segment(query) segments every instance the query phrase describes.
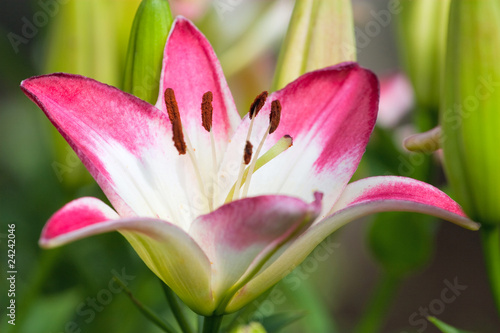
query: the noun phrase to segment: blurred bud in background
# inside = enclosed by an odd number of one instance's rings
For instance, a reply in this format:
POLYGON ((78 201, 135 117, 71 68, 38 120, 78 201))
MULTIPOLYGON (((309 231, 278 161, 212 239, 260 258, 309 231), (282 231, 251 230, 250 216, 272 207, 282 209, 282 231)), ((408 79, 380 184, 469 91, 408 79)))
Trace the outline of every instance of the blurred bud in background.
POLYGON ((304 73, 343 62, 356 60, 352 7, 350 0, 297 0, 291 19, 286 37, 280 53, 272 90, 280 89, 304 73))
POLYGON ((46 51, 46 59, 43 72, 47 73, 56 72, 65 72, 84 75, 120 88, 123 78, 123 71, 128 40, 133 18, 141 0, 73 0, 61 5, 58 14, 54 16, 49 29, 46 51))
POLYGON ((124 90, 154 105, 157 99, 162 65, 163 52, 168 34, 172 25, 173 19, 167 0, 143 0, 138 9, 133 24, 128 47, 124 83, 124 90))
MULTIPOLYGON (((181 15, 186 17, 192 20, 196 20, 203 16, 213 1, 209 0, 171 0, 170 3, 173 12, 177 15, 181 15)), ((231 2, 237 2, 236 0, 231 2)), ((217 2, 217 0, 214 1, 217 2)))
MULTIPOLYGON (((399 34, 400 48, 402 59, 415 91, 417 103, 418 104, 428 110, 436 110, 439 106, 441 77, 446 35, 447 23, 450 0, 404 0, 402 3, 403 7, 399 21, 399 34)), ((435 113, 434 118, 438 117, 435 113)))
POLYGON ((441 105, 440 120, 443 133, 442 140, 446 173, 457 200, 471 217, 484 224, 500 225, 500 156, 499 152, 500 134, 500 63, 498 59, 500 52, 500 2, 496 0, 453 1, 451 6, 449 31, 444 82, 444 92, 441 105))
POLYGON ((380 93, 379 110, 376 123, 384 128, 395 128, 405 116, 413 109, 415 101, 414 91, 408 78, 403 72, 397 72, 380 78, 380 93))
MULTIPOLYGON (((45 59, 42 73, 63 72, 84 75, 120 88, 122 86, 128 40, 134 15, 141 0, 71 0, 60 5, 50 24, 45 47, 45 59)), ((76 189, 81 186, 92 182, 90 176, 72 150, 62 138, 55 129, 51 129, 54 155, 52 167, 58 179, 66 189, 76 189)))

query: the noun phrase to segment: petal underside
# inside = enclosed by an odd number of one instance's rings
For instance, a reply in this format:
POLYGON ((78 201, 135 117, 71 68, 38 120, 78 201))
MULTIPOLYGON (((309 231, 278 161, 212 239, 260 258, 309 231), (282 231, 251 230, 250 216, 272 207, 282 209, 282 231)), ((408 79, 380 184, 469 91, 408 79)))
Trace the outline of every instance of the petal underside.
POLYGON ((348 223, 361 217, 378 212, 391 211, 405 211, 429 214, 444 219, 468 229, 477 230, 480 226, 468 218, 457 203, 444 193, 431 185, 405 177, 383 176, 363 179, 349 184, 327 218, 316 223, 306 231, 264 270, 245 286, 233 299, 229 305, 228 312, 237 310, 262 293, 283 278, 294 268, 298 265, 328 236, 336 230, 348 223))
POLYGON ((157 219, 137 217, 133 218, 121 218, 108 206, 98 199, 86 197, 75 200, 67 204, 51 217, 44 228, 40 241, 41 246, 49 248, 65 244, 86 237, 113 231, 119 231, 126 238, 149 268, 161 279, 189 306, 200 314, 209 315, 214 311, 214 300, 212 296, 210 281, 211 268, 207 257, 202 250, 192 238, 180 228, 166 221, 157 219))
POLYGON ((263 196, 248 198, 232 202, 207 215, 200 216, 191 226, 190 233, 207 255, 212 264, 212 285, 217 302, 223 297, 228 290, 234 292, 238 281, 249 279, 249 275, 257 273, 260 268, 269 258, 273 254, 286 243, 295 238, 309 226, 319 214, 321 207, 321 195, 317 194, 316 199, 313 203, 309 204, 299 199, 285 196, 263 196))

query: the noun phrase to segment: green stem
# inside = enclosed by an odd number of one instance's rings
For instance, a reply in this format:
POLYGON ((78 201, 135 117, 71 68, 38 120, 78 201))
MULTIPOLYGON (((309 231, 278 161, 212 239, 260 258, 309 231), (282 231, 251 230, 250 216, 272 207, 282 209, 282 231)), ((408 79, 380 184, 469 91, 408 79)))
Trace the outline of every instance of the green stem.
POLYGON ((205 317, 203 323, 203 328, 202 333, 218 333, 222 322, 223 316, 224 315, 214 315, 209 317, 205 317))
POLYGON ((167 299, 167 301, 176 320, 183 333, 192 333, 193 331, 186 318, 179 304, 178 300, 176 296, 170 288, 161 280, 160 281, 163 289, 167 299))
POLYGON ((482 238, 483 249, 487 272, 489 277, 492 293, 497 309, 499 315, 500 317, 500 226, 483 226, 480 230, 482 238))
POLYGON ((114 280, 119 284, 128 296, 136 306, 142 314, 157 326, 165 332, 170 333, 177 333, 177 331, 169 324, 163 321, 150 309, 144 305, 134 297, 132 293, 126 286, 118 277, 114 276, 114 280))
POLYGON ((369 302, 362 318, 353 332, 358 333, 374 333, 379 332, 384 322, 388 310, 397 291, 399 285, 400 279, 389 274, 385 273, 384 274, 379 281, 369 302))

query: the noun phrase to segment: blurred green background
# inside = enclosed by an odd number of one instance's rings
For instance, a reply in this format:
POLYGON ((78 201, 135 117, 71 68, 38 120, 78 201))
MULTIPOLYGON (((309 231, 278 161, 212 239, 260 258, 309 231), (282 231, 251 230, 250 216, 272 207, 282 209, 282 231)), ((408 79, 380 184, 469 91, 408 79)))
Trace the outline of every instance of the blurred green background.
MULTIPOLYGON (((41 250, 36 243, 46 220, 59 208, 70 200, 86 195, 104 197, 66 145, 52 143, 57 135, 44 115, 18 88, 24 78, 48 72, 59 64, 50 64, 48 58, 56 49, 53 37, 61 29, 59 14, 49 15, 27 37, 26 22, 35 22, 37 13, 45 10, 42 4, 53 2, 60 6, 71 6, 73 0, 57 1, 2 0, 0 7, 0 258, 0 332, 45 333, 80 332, 160 332, 142 317, 124 293, 113 293, 110 284, 114 271, 127 274, 130 288, 136 297, 165 316, 170 316, 159 282, 120 235, 115 233, 85 239, 55 250, 41 250), (7 224, 15 224, 16 244, 16 326, 7 325, 7 224)), ((479 244, 479 235, 447 223, 432 222, 420 215, 387 213, 361 221, 353 222, 332 236, 300 267, 278 285, 275 297, 252 305, 261 306, 255 317, 263 317, 289 309, 307 311, 307 316, 283 331, 288 332, 351 332, 361 316, 380 277, 387 270, 373 258, 387 258, 383 251, 402 252, 398 265, 406 278, 399 279, 394 302, 390 304, 383 332, 439 332, 423 319, 420 308, 430 308, 428 313, 460 328, 479 332, 494 333, 500 327, 490 295, 479 244), (443 288, 455 280, 466 288, 449 304, 441 301, 443 288), (390 240, 388 248, 370 246, 368 234, 378 233, 378 239, 404 233, 409 236, 390 240), (381 228, 373 229, 373 219, 389 223, 381 228), (410 270, 405 267, 409 256, 417 262, 410 270), (425 239, 424 246, 414 239, 425 239)), ((196 14, 193 18, 212 43, 220 58, 239 109, 245 111, 256 93, 269 88, 281 40, 286 28, 286 20, 293 5, 293 1, 283 1, 275 8, 277 1, 244 1, 235 1, 231 11, 221 14, 215 3, 206 5, 206 12, 196 14), (271 9, 276 11, 276 23, 284 26, 268 27, 276 37, 269 41, 264 38, 253 40, 253 49, 259 49, 259 53, 248 59, 234 52, 234 47, 271 9)), ((416 178, 429 178, 429 167, 433 184, 442 188, 446 185, 437 157, 410 155, 401 148, 401 134, 417 131, 411 124, 416 118, 409 113, 395 130, 376 129, 358 173, 359 177, 394 174, 416 178)), ((382 76, 403 69, 399 56, 397 14, 365 39, 361 36, 375 19, 375 14, 387 8, 388 0, 353 0, 353 6, 356 19, 359 63, 382 76)), ((88 46, 92 51, 109 56, 110 65, 119 73, 125 57, 118 44, 101 43, 88 46)), ((121 24, 130 26, 138 1, 128 1, 128 11, 121 24)), ((96 20, 83 23, 100 35, 96 20)), ((110 83, 121 85, 119 74, 110 74, 117 80, 110 83)), ((104 1, 112 8, 120 1, 104 1)), ((121 42, 125 47, 129 31, 125 28, 125 40, 121 42)), ((107 15, 119 15, 111 9, 107 15)), ((60 44, 61 54, 68 54, 60 44)), ((182 7, 173 7, 174 14, 182 7)))

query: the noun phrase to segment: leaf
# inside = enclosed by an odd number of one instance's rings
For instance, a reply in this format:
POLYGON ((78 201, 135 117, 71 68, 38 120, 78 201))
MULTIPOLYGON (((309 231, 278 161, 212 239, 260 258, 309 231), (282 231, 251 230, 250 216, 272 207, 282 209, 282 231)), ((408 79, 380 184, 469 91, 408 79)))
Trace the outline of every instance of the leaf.
POLYGON ((437 327, 441 332, 446 333, 472 333, 472 332, 461 330, 455 328, 445 323, 434 317, 427 317, 427 319, 437 327))
POLYGON ((302 311, 296 311, 294 312, 289 312, 279 313, 266 317, 262 320, 262 324, 265 329, 267 333, 275 333, 279 332, 284 328, 299 320, 304 317, 306 313, 302 311))

